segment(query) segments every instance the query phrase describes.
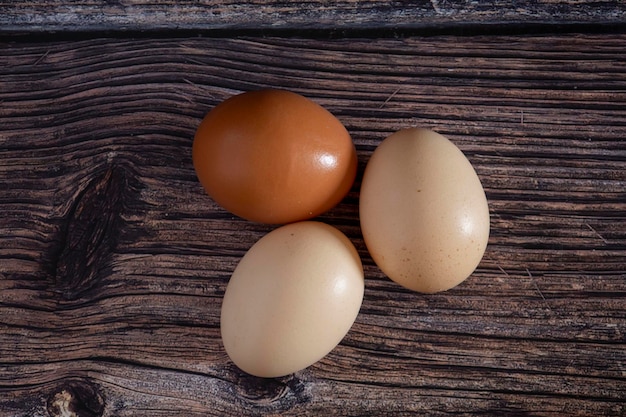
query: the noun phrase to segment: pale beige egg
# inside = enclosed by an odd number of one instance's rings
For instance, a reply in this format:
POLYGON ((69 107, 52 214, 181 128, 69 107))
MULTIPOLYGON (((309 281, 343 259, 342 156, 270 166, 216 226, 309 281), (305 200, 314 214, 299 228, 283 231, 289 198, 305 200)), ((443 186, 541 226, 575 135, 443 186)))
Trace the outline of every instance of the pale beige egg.
POLYGON ((242 370, 253 375, 263 377, 274 377, 283 376, 303 369, 320 360, 339 344, 351 327, 359 312, 364 292, 364 275, 360 258, 353 244, 342 232, 331 226, 320 222, 304 221, 283 226, 270 232, 254 244, 239 262, 227 286, 221 310, 221 334, 225 350, 233 362, 242 370))
POLYGON ((407 288, 424 293, 433 293, 450 289, 463 281, 471 275, 483 257, 487 245, 490 228, 489 208, 483 187, 472 165, 459 148, 442 135, 426 129, 412 128, 396 132, 387 138, 376 148, 367 164, 362 181, 359 206, 361 227, 365 243, 375 263, 390 279, 407 288))

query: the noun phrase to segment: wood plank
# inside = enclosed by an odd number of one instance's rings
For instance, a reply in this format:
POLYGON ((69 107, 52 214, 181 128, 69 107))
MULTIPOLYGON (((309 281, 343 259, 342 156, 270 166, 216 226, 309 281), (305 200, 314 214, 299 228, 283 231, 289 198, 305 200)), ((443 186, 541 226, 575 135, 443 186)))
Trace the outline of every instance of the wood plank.
POLYGON ((372 29, 430 29, 450 27, 471 27, 481 25, 520 24, 531 25, 593 24, 599 26, 610 24, 622 24, 626 22, 626 4, 620 0, 597 1, 563 0, 532 1, 528 0, 514 2, 499 0, 476 1, 448 0, 424 0, 408 2, 397 1, 393 2, 361 1, 357 0, 288 2, 274 0, 241 2, 231 0, 219 1, 164 0, 157 2, 147 2, 143 0, 70 2, 56 0, 22 1, 0 0, 0 32, 76 31, 115 31, 119 30, 144 31, 177 29, 200 30, 277 30, 329 29, 333 31, 372 29))
POLYGON ((623 415, 626 411, 626 59, 623 53, 626 35, 449 36, 376 39, 237 38, 91 39, 71 42, 3 42, 0 49, 0 416, 76 416, 396 415, 537 415, 554 416, 623 415), (347 126, 357 146, 360 164, 358 180, 343 203, 320 218, 344 231, 354 242, 366 267, 366 295, 356 324, 337 349, 313 367, 286 377, 266 380, 246 376, 230 363, 219 340, 219 309, 227 280, 241 255, 271 227, 243 221, 219 209, 202 190, 191 166, 191 141, 200 119, 213 105, 239 91, 277 86, 304 94, 331 110, 347 126), (474 165, 487 192, 492 216, 492 233, 486 254, 474 276, 458 287, 442 294, 420 295, 403 290, 383 276, 367 254, 358 225, 358 191, 363 168, 374 147, 389 133, 413 124, 435 129, 457 143, 474 165))

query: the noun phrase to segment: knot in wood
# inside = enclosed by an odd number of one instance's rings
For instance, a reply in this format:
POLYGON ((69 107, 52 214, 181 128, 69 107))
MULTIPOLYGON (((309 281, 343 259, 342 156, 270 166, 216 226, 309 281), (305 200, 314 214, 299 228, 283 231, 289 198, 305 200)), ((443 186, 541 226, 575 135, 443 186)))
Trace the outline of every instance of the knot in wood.
POLYGON ((54 291, 62 301, 74 301, 83 296, 88 296, 89 292, 98 287, 99 281, 107 272, 106 267, 122 233, 125 226, 123 216, 127 205, 135 196, 137 188, 131 171, 123 166, 113 165, 90 180, 84 188, 76 191, 75 199, 67 213, 64 226, 60 231, 58 238, 59 246, 57 250, 56 268, 53 272, 54 276, 54 291))
POLYGON ((50 417, 98 417, 102 416, 104 410, 105 404, 104 398, 99 389, 95 384, 82 380, 71 380, 65 382, 60 386, 50 395, 47 406, 47 410, 50 417))
POLYGON ((239 394, 243 397, 253 402, 260 404, 268 404, 280 400, 285 394, 288 389, 287 386, 277 379, 270 379, 260 378, 248 375, 242 375, 238 382, 239 394))
POLYGON ((308 402, 311 398, 307 389, 306 384, 294 375, 278 378, 260 378, 245 374, 241 374, 237 380, 238 395, 255 404, 256 408, 263 409, 268 412, 279 412, 288 410, 296 405, 308 402))

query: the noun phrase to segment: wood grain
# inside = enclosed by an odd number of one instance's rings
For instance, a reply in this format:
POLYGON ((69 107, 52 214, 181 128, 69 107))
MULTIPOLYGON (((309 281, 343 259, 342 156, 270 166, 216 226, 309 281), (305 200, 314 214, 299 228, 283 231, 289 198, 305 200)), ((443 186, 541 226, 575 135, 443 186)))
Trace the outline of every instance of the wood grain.
POLYGON ((621 416, 626 413, 626 59, 623 53, 626 35, 556 35, 309 39, 272 37, 135 39, 97 38, 78 41, 5 42, 0 45, 0 416, 70 416, 413 415, 621 416), (229 362, 219 338, 219 308, 228 278, 243 252, 272 227, 242 221, 219 209, 201 189, 191 165, 191 140, 200 119, 212 106, 237 92, 265 87, 286 88, 308 96, 338 116, 353 136, 360 160, 358 180, 344 202, 320 218, 344 231, 357 246, 366 268, 366 292, 361 314, 343 342, 318 364, 288 377, 264 380, 245 375, 229 362), (382 275, 366 252, 358 224, 358 191, 363 168, 374 147, 390 132, 413 124, 434 129, 454 140, 475 166, 490 201, 492 232, 487 253, 474 275, 459 287, 439 295, 420 295, 403 290, 382 275))
POLYGON ((387 2, 347 0, 341 1, 304 1, 294 2, 257 0, 245 2, 230 0, 208 0, 200 2, 189 0, 163 0, 156 2, 141 0, 94 0, 87 2, 69 2, 57 0, 25 1, 0 0, 0 32, 44 32, 109 31, 200 30, 296 30, 328 30, 339 32, 346 30, 376 30, 415 29, 424 30, 476 28, 503 25, 593 25, 597 28, 608 25, 620 25, 626 23, 626 4, 618 0, 592 1, 571 0, 517 1, 490 0, 478 1, 448 0, 391 1, 387 2))

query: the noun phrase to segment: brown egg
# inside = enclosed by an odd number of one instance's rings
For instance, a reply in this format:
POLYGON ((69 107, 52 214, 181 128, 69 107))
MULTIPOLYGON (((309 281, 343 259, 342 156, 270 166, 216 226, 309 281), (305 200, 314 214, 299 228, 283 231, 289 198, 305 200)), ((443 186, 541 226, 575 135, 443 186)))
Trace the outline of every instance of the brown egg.
POLYGON ((238 264, 227 286, 221 310, 221 335, 226 352, 234 363, 245 372, 262 377, 274 377, 286 375, 308 367, 329 353, 343 338, 350 329, 358 314, 364 294, 364 277, 360 257, 349 239, 337 229, 321 222, 303 221, 280 227, 267 234, 252 246, 238 264))
POLYGON ((367 164, 360 192, 360 221, 365 243, 374 261, 387 276, 404 287, 423 293, 432 293, 449 289, 464 281, 477 267, 485 251, 489 235, 489 211, 486 197, 480 181, 470 162, 456 146, 445 137, 435 132, 423 129, 406 129, 389 136, 376 149, 367 164))
POLYGON ((303 96, 283 90, 263 90, 243 93, 232 97, 219 104, 208 113, 197 130, 193 145, 193 164, 200 182, 212 198, 225 209, 238 216, 252 221, 274 224, 282 224, 312 218, 323 213, 338 204, 351 188, 356 174, 357 159, 354 145, 349 134, 340 121, 324 108, 303 96))

